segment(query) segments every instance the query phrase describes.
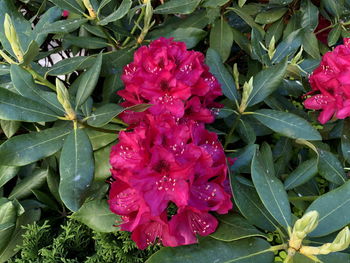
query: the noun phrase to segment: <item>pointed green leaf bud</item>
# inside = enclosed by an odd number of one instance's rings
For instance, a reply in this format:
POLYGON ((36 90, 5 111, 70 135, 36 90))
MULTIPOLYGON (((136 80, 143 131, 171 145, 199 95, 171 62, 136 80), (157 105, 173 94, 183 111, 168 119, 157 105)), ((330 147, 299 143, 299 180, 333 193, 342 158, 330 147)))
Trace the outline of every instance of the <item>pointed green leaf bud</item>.
POLYGON ((57 98, 63 107, 67 115, 67 118, 70 120, 75 120, 76 118, 76 114, 73 108, 70 103, 68 90, 67 90, 62 81, 57 78, 56 79, 56 86, 57 98))
POLYGON ((250 95, 253 89, 253 77, 251 77, 249 81, 244 83, 243 87, 243 91, 241 104, 239 108, 239 112, 242 113, 244 112, 247 106, 247 102, 250 95))
POLYGON ((83 3, 86 8, 88 11, 91 18, 94 19, 97 17, 96 13, 91 3, 90 4, 90 0, 83 0, 83 3))
POLYGON ((5 15, 4 24, 4 29, 5 35, 10 44, 13 51, 15 55, 20 63, 23 61, 23 53, 21 49, 17 33, 15 28, 13 24, 10 16, 6 13, 5 15))

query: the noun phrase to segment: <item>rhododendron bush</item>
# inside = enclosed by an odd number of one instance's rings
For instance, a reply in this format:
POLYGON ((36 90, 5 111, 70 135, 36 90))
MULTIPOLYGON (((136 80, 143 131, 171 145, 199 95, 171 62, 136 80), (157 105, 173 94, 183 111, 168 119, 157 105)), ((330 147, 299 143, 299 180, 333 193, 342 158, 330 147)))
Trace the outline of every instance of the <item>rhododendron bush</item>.
POLYGON ((96 262, 117 263, 200 262, 308 263, 315 262, 334 263, 350 261, 350 186, 348 173, 350 162, 350 1, 314 0, 161 0, 1 0, 0 5, 0 127, 0 262, 96 262), (45 233, 58 233, 55 238, 45 233))

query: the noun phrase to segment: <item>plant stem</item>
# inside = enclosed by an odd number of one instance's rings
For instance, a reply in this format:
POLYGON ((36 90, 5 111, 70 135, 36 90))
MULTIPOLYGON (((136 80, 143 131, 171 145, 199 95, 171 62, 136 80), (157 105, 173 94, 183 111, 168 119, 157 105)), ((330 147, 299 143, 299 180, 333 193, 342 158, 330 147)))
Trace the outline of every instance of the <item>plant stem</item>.
MULTIPOLYGON (((130 33, 133 34, 135 33, 136 29, 137 29, 140 22, 143 17, 145 12, 145 8, 143 8, 142 7, 141 12, 132 29, 130 33)), ((122 42, 122 47, 123 47, 130 41, 131 37, 127 37, 123 43, 122 42)))
POLYGON ((336 25, 331 25, 329 26, 328 26, 316 32, 315 31, 315 35, 316 35, 325 31, 334 27, 336 25))
POLYGON ((24 67, 24 69, 28 71, 32 75, 34 79, 38 81, 42 84, 48 87, 54 91, 56 91, 56 86, 49 81, 43 77, 41 76, 35 71, 30 67, 24 67))
POLYGON ((235 120, 230 130, 225 139, 224 149, 226 150, 227 147, 233 135, 234 131, 241 119, 241 115, 238 115, 235 120))
POLYGON ((286 250, 288 247, 288 245, 286 244, 280 244, 282 245, 271 246, 269 250, 272 251, 286 250))
POLYGON ((303 196, 301 197, 290 197, 288 198, 290 202, 291 201, 313 201, 317 199, 319 197, 317 196, 303 196))

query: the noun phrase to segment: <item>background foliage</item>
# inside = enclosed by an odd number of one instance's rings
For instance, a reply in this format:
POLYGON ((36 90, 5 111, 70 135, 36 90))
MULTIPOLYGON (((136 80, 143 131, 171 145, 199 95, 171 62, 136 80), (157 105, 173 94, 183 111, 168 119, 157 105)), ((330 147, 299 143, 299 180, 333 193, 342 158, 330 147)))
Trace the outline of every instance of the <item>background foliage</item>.
MULTIPOLYGON (((304 110, 301 96, 310 90, 307 77, 319 63, 322 55, 341 41, 341 37, 349 37, 350 1, 277 0, 263 1, 197 0, 133 1, 90 0, 91 8, 87 10, 82 0, 0 0, 0 35, 1 48, 0 83, 0 247, 0 262, 5 262, 11 258, 13 262, 141 262, 149 258, 146 262, 251 262, 268 263, 282 260, 287 256, 282 246, 288 239, 288 229, 306 211, 317 210, 320 215, 319 225, 309 236, 307 243, 316 245, 332 241, 338 231, 350 223, 350 185, 347 174, 350 157, 349 120, 336 120, 321 126, 317 121, 317 113, 304 110), (187 47, 206 53, 206 63, 222 85, 224 109, 212 109, 218 120, 209 128, 219 134, 228 156, 238 158, 231 168, 230 177, 235 205, 232 213, 219 217, 220 225, 216 233, 200 240, 199 245, 174 248, 162 248, 152 256, 157 247, 144 252, 136 251, 127 234, 118 232, 113 225, 118 218, 110 212, 106 201, 109 173, 109 149, 117 141, 118 131, 127 128, 117 117, 122 111, 116 91, 123 88, 120 77, 124 66, 131 61, 136 48, 162 36, 185 42, 187 47), (320 16, 330 21, 329 26, 317 29, 320 16), (7 33, 11 23, 17 33, 10 42, 7 33), (320 33, 329 31, 326 41, 320 42, 320 33), (62 16, 64 9, 69 11, 68 18, 62 16), (18 57, 14 43, 23 55, 18 57)), ((319 257, 325 262, 350 262, 350 251, 345 251, 319 257)), ((298 253, 294 262, 315 262, 298 253)), ((140 105, 132 110, 143 111, 148 105, 140 105)))

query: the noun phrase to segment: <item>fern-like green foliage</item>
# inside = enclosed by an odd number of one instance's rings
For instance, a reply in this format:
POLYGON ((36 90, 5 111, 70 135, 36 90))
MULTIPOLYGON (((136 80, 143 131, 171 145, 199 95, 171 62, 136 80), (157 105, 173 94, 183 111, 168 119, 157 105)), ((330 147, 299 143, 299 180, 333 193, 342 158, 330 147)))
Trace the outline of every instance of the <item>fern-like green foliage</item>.
POLYGON ((130 234, 127 232, 118 231, 114 233, 99 233, 91 230, 84 225, 76 221, 69 219, 62 225, 60 230, 51 226, 47 220, 41 225, 35 223, 24 227, 26 231, 23 236, 23 244, 17 248, 18 252, 15 257, 10 260, 9 263, 102 263, 133 263, 144 262, 148 257, 160 248, 155 246, 143 251, 139 250, 130 238, 130 234))

